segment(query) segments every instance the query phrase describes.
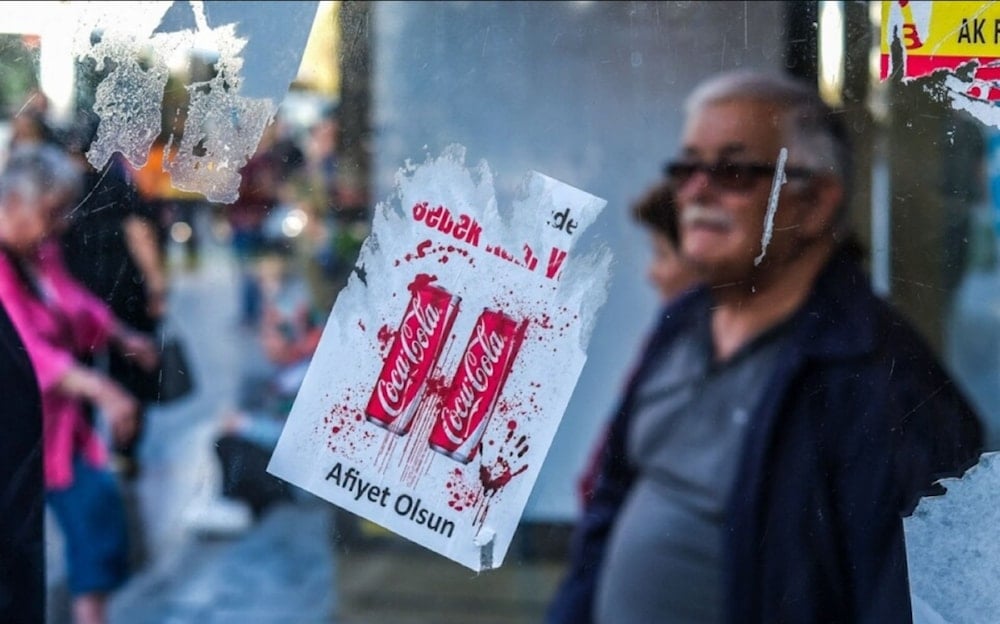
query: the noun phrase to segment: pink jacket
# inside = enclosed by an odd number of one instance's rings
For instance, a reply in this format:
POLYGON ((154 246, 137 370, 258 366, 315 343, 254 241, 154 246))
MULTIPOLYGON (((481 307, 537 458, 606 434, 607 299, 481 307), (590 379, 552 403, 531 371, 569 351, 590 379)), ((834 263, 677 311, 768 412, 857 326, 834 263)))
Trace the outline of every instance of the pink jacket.
POLYGON ((110 309, 71 277, 64 267, 60 250, 56 244, 48 242, 39 249, 41 288, 47 300, 40 299, 25 282, 7 256, 0 252, 0 297, 20 335, 35 369, 42 396, 45 482, 48 489, 62 489, 71 485, 73 478, 72 466, 74 455, 79 454, 92 465, 99 467, 107 462, 107 454, 99 435, 85 422, 82 401, 65 395, 56 388, 60 381, 74 363, 77 356, 82 356, 106 344, 113 326, 113 317, 110 309))

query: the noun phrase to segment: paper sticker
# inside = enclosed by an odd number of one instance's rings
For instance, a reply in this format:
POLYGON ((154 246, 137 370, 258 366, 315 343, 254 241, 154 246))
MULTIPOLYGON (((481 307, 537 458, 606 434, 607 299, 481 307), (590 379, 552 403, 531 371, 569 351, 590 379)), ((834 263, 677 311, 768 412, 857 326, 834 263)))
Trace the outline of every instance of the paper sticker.
POLYGON ((965 86, 964 94, 972 98, 990 101, 1000 100, 1000 92, 995 83, 1000 77, 1000 67, 994 66, 1000 58, 1000 3, 959 1, 953 2, 919 2, 904 0, 886 0, 882 2, 881 79, 885 79, 898 70, 904 80, 926 76, 940 70, 955 71, 965 67, 969 70, 969 84, 965 86), (893 67, 892 46, 897 39, 902 50, 902 67, 893 67))
POLYGON ((1000 128, 1000 109, 995 105, 1000 99, 1000 2, 934 1, 884 0, 882 4, 881 77, 883 81, 894 75, 905 83, 921 78, 924 90, 932 97, 956 110, 963 110, 985 124, 1000 128))
POLYGON ((529 173, 507 219, 497 209, 490 170, 484 162, 473 172, 464 167, 464 149, 454 146, 439 157, 399 171, 394 200, 379 205, 353 277, 339 296, 268 469, 273 474, 476 571, 501 565, 541 465, 582 369, 596 313, 606 298, 611 253, 604 247, 583 255, 574 248, 607 202, 542 174, 529 173))

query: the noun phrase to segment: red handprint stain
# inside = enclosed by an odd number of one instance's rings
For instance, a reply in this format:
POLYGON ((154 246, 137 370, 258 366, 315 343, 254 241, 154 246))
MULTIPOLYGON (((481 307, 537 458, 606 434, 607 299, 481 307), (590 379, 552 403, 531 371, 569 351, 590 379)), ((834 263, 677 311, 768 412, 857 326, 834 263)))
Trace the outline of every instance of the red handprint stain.
POLYGON ((482 502, 474 522, 481 525, 488 514, 491 500, 515 477, 525 472, 530 466, 526 463, 520 464, 530 449, 526 435, 517 435, 517 421, 511 420, 507 422, 507 433, 495 458, 490 462, 485 461, 482 442, 479 451, 484 460, 479 469, 479 477, 482 488, 482 502))
POLYGON ((530 448, 527 443, 527 436, 521 435, 512 445, 508 444, 515 437, 516 423, 511 420, 508 424, 508 431, 501 454, 497 456, 491 465, 480 464, 480 480, 485 496, 490 496, 505 486, 516 476, 526 471, 529 465, 525 464, 515 469, 512 464, 523 458, 530 448))

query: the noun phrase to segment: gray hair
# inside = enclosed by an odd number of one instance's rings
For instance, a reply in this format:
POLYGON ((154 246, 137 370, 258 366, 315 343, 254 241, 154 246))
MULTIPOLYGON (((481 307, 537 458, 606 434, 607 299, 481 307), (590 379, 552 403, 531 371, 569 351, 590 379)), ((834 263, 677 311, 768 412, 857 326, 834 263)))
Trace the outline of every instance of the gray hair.
POLYGON ((82 188, 82 174, 70 157, 62 150, 54 146, 43 145, 21 147, 12 152, 3 172, 0 176, 0 200, 5 200, 14 193, 23 199, 34 202, 44 195, 51 193, 59 193, 69 197, 75 197, 82 188))
POLYGON ((685 112, 689 116, 712 104, 728 101, 753 100, 776 104, 784 113, 784 139, 788 141, 789 163, 836 176, 845 187, 845 200, 840 208, 841 220, 845 217, 847 196, 849 197, 853 163, 852 152, 847 133, 840 119, 835 113, 808 84, 787 76, 742 70, 719 74, 698 86, 690 95, 685 104, 685 112))

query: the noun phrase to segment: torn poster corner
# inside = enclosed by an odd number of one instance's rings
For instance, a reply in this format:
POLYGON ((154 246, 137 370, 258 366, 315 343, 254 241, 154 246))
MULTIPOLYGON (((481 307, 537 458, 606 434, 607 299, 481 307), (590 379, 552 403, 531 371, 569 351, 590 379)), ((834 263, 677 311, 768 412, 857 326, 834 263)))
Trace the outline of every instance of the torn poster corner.
POLYGON ((996 502, 996 494, 1000 489, 1000 453, 992 452, 981 456, 979 463, 971 468, 960 478, 945 479, 940 482, 948 491, 943 495, 923 498, 912 515, 904 520, 905 541, 911 593, 914 597, 914 621, 933 622, 992 622, 1000 611, 1000 509, 996 502))
POLYGON ((995 26, 1000 23, 1000 3, 959 1, 955 2, 913 2, 906 0, 883 0, 882 5, 880 59, 880 76, 883 81, 897 75, 905 82, 921 79, 930 95, 958 110, 964 110, 984 123, 1000 128, 1000 119, 995 104, 1000 102, 1000 49, 995 26), (895 57, 893 47, 897 47, 901 56, 895 57))

